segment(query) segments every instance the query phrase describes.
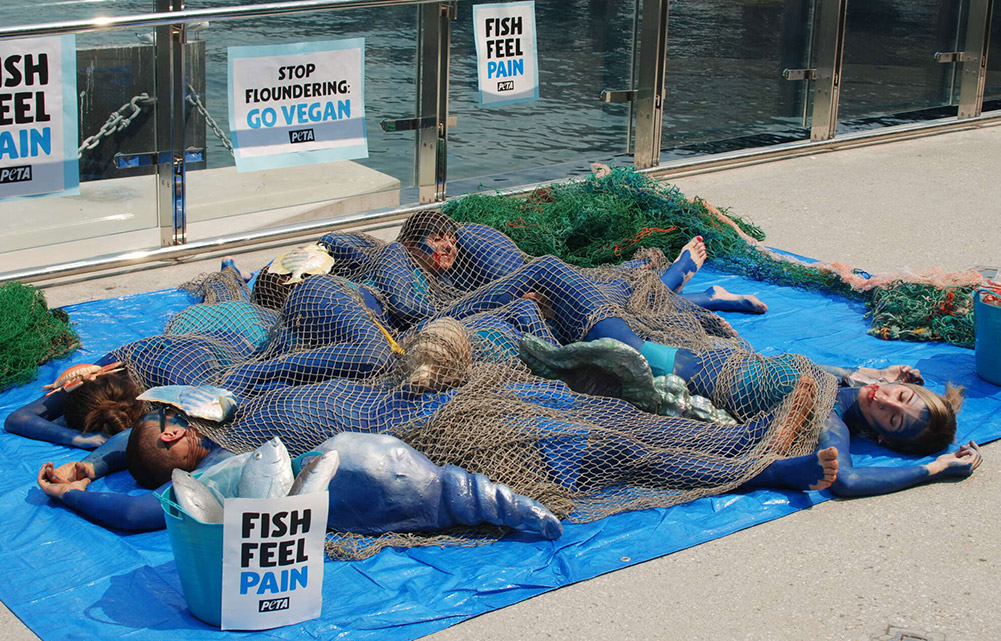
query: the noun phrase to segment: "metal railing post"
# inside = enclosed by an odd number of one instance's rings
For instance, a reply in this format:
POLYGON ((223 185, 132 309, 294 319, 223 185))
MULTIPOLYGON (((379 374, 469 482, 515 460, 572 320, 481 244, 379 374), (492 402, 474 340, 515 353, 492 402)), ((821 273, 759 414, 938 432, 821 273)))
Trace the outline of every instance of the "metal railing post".
POLYGON ((814 54, 816 73, 812 117, 811 140, 816 141, 828 140, 834 137, 837 123, 844 47, 847 0, 818 0, 816 7, 817 11, 817 25, 814 54))
POLYGON ((446 192, 447 168, 446 162, 449 113, 449 69, 451 22, 456 12, 453 1, 421 5, 420 10, 417 72, 417 120, 422 123, 417 135, 416 166, 416 178, 420 203, 430 203, 444 200, 446 192))
POLYGON ((992 18, 993 0, 970 0, 966 33, 966 41, 963 47, 958 114, 958 118, 972 118, 981 115, 983 101, 989 49, 989 38, 992 18))
MULTIPOLYGON (((185 55, 186 27, 183 23, 157 26, 155 32, 155 93, 157 177, 156 203, 161 246, 184 244, 186 238, 185 181, 184 148, 185 116, 185 55)), ((156 8, 158 12, 183 11, 185 0, 157 0, 156 8)))
POLYGON ((640 46, 640 55, 635 104, 636 122, 634 165, 640 169, 656 166, 660 159, 666 69, 669 0, 643 0, 640 46))

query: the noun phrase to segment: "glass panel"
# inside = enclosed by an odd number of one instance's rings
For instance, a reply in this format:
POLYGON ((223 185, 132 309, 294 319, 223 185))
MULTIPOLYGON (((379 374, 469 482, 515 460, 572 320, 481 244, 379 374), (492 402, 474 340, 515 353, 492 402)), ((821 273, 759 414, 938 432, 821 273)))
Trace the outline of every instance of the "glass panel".
POLYGON ((812 19, 812 3, 808 0, 779 0, 748 2, 741 0, 681 0, 670 4, 665 111, 662 142, 667 157, 721 151, 809 138, 808 80, 785 80, 782 75, 784 69, 803 69, 808 67, 809 29, 812 19))
MULTIPOLYGON (((888 0, 872 0, 868 2, 848 2, 842 89, 840 96, 839 121, 848 121, 873 116, 880 117, 876 125, 895 124, 903 120, 885 118, 907 112, 954 105, 958 95, 957 64, 937 62, 934 57, 935 52, 953 52, 957 50, 957 34, 960 0, 914 0, 910 2, 892 2, 888 0)), ((848 124, 840 122, 838 131, 870 126, 865 122, 848 124)), ((955 108, 930 114, 936 117, 956 114, 955 108)))
MULTIPOLYGON (((1001 3, 994 2, 992 21, 990 33, 990 44, 988 58, 988 67, 985 86, 985 102, 989 100, 994 101, 1001 100, 1001 3)), ((1001 108, 998 104, 990 105, 984 104, 984 110, 1001 108)))
POLYGON ((457 18, 453 23, 452 40, 450 114, 457 116, 457 126, 449 130, 448 157, 449 195, 478 190, 483 185, 494 189, 589 172, 588 162, 627 152, 629 105, 600 102, 601 91, 629 89, 630 77, 634 2, 630 0, 571 0, 567 2, 539 2, 535 3, 539 68, 539 101, 480 109, 476 70, 476 53, 473 32, 473 2, 458 2, 457 18))
POLYGON ((98 135, 110 116, 144 92, 153 93, 153 53, 151 44, 141 42, 133 30, 84 34, 77 36, 77 85, 80 141, 90 139, 90 148, 82 149, 80 161, 80 194, 76 196, 55 196, 0 202, 0 253, 0 270, 4 271, 59 262, 67 262, 115 252, 159 246, 159 235, 156 229, 155 181, 148 168, 118 169, 116 159, 117 154, 146 154, 153 149, 153 124, 151 102, 136 99, 136 116, 130 106, 119 113, 129 122, 121 129, 98 135))
POLYGON ((415 5, 344 11, 333 11, 215 22, 188 37, 202 39, 205 50, 204 78, 198 78, 198 71, 192 68, 190 77, 196 90, 202 80, 206 91, 194 91, 203 108, 219 126, 222 138, 206 122, 197 104, 189 114, 186 146, 190 149, 205 148, 205 164, 192 166, 187 173, 188 240, 207 238, 235 232, 336 216, 347 213, 394 206, 400 203, 400 188, 413 183, 415 145, 412 133, 384 133, 379 126, 381 120, 414 116, 417 12, 415 5), (365 108, 369 155, 366 159, 237 173, 232 155, 221 140, 230 136, 227 94, 227 47, 263 45, 357 38, 365 38, 365 108))

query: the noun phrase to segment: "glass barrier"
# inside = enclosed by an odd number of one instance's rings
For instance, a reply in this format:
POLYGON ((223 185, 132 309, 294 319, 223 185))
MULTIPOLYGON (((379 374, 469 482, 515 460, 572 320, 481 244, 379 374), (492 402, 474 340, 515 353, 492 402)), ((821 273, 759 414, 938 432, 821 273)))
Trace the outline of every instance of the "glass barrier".
MULTIPOLYGON (((156 178, 141 171, 119 171, 115 165, 118 153, 150 153, 154 148, 154 122, 151 102, 139 97, 144 92, 153 93, 153 46, 150 38, 131 30, 81 34, 76 36, 76 70, 79 141, 88 143, 79 160, 80 195, 35 197, 0 202, 0 271, 15 270, 26 266, 76 260, 125 250, 158 247, 160 242, 156 218, 156 178), (110 131, 102 136, 101 130, 115 111, 130 122, 120 131, 110 131)), ((93 18, 95 9, 69 2, 66 13, 93 18)), ((24 16, 7 6, 3 15, 28 21, 38 13, 24 16)), ((121 7, 115 6, 117 12, 127 12, 121 7)))
POLYGON ((457 116, 456 126, 449 129, 448 156, 449 196, 478 190, 511 187, 543 180, 590 172, 588 161, 605 160, 628 151, 629 105, 605 103, 600 98, 602 91, 630 89, 631 54, 634 42, 634 0, 608 0, 604 2, 539 2, 535 3, 539 70, 539 100, 503 106, 480 108, 473 26, 473 7, 481 2, 460 2, 452 26, 452 51, 450 69, 450 115, 457 116))
POLYGON ((203 41, 205 52, 204 93, 194 91, 187 132, 186 149, 204 148, 206 163, 187 172, 187 239, 191 240, 399 205, 401 187, 413 184, 415 147, 413 133, 384 133, 380 127, 380 120, 414 116, 417 25, 417 6, 401 6, 346 11, 306 13, 212 23, 192 36, 203 41), (227 81, 228 48, 239 46, 264 46, 346 39, 365 38, 365 121, 369 158, 250 171, 237 171, 232 152, 228 149, 230 129, 227 81))
POLYGON ((812 2, 808 0, 782 0, 767 2, 745 2, 738 0, 706 0, 698 2, 677 2, 670 5, 666 85, 662 145, 665 151, 661 159, 809 138, 810 111, 809 80, 785 80, 782 74, 784 69, 803 69, 809 66, 809 34, 812 21, 812 2))
MULTIPOLYGON (((994 2, 992 21, 990 32, 990 42, 988 58, 988 66, 985 85, 984 97, 985 101, 990 100, 994 101, 1001 100, 1001 3, 994 2)), ((997 109, 1001 106, 991 105, 985 105, 984 110, 997 109)))
MULTIPOLYGON (((868 2, 848 2, 838 132, 903 122, 893 116, 906 112, 956 105, 959 94, 958 64, 937 62, 934 54, 958 51, 957 35, 961 0, 914 0, 910 2, 892 2, 888 0, 872 0, 868 2), (876 123, 845 123, 868 117, 879 117, 876 123)), ((955 109, 951 109, 943 115, 955 115, 955 109)))

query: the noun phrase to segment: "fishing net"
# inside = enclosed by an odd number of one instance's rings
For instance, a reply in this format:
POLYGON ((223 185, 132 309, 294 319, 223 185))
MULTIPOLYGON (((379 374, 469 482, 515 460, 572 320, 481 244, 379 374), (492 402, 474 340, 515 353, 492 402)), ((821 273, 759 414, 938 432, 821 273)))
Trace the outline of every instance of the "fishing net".
POLYGON ((765 238, 761 229, 702 200, 687 200, 675 186, 649 178, 625 167, 599 171, 588 179, 545 187, 522 199, 491 195, 471 195, 445 203, 442 210, 459 222, 486 224, 509 235, 530 256, 552 254, 573 265, 586 267, 629 260, 642 248, 657 248, 674 257, 689 239, 700 234, 704 238, 711 265, 719 270, 777 284, 834 293, 863 301, 873 309, 873 335, 886 339, 920 340, 944 340, 967 348, 974 345, 972 306, 965 303, 982 277, 976 272, 948 274, 939 270, 924 274, 900 273, 874 277, 843 264, 809 263, 774 252, 759 243, 765 238))
MULTIPOLYGON (((669 505, 738 487, 778 458, 812 453, 820 429, 833 404, 837 381, 803 357, 765 358, 756 354, 718 317, 675 295, 660 279, 668 264, 658 252, 649 250, 627 267, 576 268, 551 257, 533 258, 515 249, 510 240, 479 224, 441 230, 441 217, 415 215, 408 229, 420 242, 384 243, 360 234, 327 234, 320 244, 336 257, 332 273, 307 274, 291 288, 277 313, 244 300, 237 286, 229 299, 194 306, 171 319, 164 334, 127 345, 118 351, 141 387, 172 383, 214 384, 232 391, 239 401, 235 417, 227 423, 193 421, 210 439, 235 452, 248 451, 278 435, 295 457, 341 431, 389 432, 414 446, 436 463, 458 465, 541 502, 560 517, 585 522, 625 510, 669 505), (623 399, 573 392, 565 383, 537 378, 517 357, 521 337, 530 333, 553 345, 583 341, 609 322, 636 337, 696 353, 700 368, 691 385, 738 421, 734 426, 646 413, 623 399), (427 248, 454 231, 455 244, 427 248)), ((376 545, 413 545, 418 538, 380 538, 376 545)))
POLYGON ((67 314, 60 309, 48 310, 43 292, 36 288, 17 281, 0 285, 0 369, 0 390, 26 383, 34 379, 39 365, 72 352, 79 346, 79 338, 70 326, 67 314))

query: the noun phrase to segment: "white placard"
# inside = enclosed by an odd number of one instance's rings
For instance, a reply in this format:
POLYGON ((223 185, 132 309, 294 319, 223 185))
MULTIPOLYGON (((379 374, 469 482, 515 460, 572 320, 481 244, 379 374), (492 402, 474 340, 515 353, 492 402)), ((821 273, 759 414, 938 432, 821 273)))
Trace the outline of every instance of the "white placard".
POLYGON ((230 47, 228 51, 230 127, 238 172, 368 157, 364 100, 364 39, 298 43, 259 47, 230 47))
POLYGON ((539 91, 534 1, 501 4, 487 4, 475 5, 473 9, 479 88, 479 105, 483 107, 499 106, 539 99, 539 91))
POLYGON ((69 191, 76 194, 79 186, 79 169, 77 155, 78 138, 75 35, 0 41, 0 199, 69 191))
POLYGON ((221 629, 258 630, 292 624, 318 617, 321 612, 325 538, 328 502, 328 492, 271 499, 225 499, 224 511, 222 597, 221 602, 221 629))

